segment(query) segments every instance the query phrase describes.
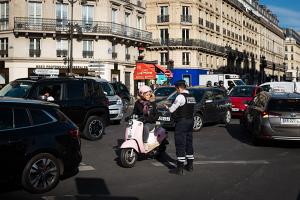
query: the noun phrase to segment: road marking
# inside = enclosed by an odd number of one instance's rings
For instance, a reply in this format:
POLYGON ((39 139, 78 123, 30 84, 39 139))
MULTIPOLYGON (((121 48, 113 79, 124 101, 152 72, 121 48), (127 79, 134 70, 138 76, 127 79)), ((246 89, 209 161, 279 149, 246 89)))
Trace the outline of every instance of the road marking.
MULTIPOLYGON (((241 165, 256 164, 261 164, 265 165, 270 164, 270 162, 265 160, 253 160, 247 161, 241 160, 238 160, 234 161, 194 161, 194 165, 204 165, 221 164, 237 164, 241 165)), ((162 162, 164 163, 158 162, 154 162, 151 164, 157 167, 162 167, 168 165, 176 166, 176 164, 171 162, 162 162)))
POLYGON ((80 172, 85 171, 94 171, 95 169, 95 168, 86 164, 82 162, 81 164, 80 162, 79 170, 80 172))

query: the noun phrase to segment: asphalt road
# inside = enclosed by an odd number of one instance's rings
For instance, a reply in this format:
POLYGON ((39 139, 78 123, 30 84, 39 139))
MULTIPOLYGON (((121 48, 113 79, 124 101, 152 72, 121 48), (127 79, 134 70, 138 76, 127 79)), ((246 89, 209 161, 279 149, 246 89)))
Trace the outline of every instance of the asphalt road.
POLYGON ((91 199, 120 200, 168 199, 177 200, 185 199, 189 200, 196 199, 208 200, 212 199, 229 200, 278 200, 300 200, 300 143, 282 142, 268 143, 261 147, 252 146, 248 135, 238 126, 238 121, 234 120, 232 124, 227 128, 222 125, 211 125, 204 127, 199 133, 194 133, 195 161, 194 172, 181 176, 172 175, 167 172, 175 161, 175 150, 172 130, 169 134, 169 143, 166 155, 160 160, 147 160, 139 161, 134 168, 128 169, 118 166, 118 148, 123 139, 125 124, 111 126, 107 129, 106 134, 101 140, 93 142, 82 139, 82 148, 83 158, 79 174, 72 178, 63 181, 51 192, 40 195, 33 195, 19 189, 1 186, 0 200, 15 199, 20 199, 24 200, 35 199, 53 200, 70 199, 82 200, 91 199))

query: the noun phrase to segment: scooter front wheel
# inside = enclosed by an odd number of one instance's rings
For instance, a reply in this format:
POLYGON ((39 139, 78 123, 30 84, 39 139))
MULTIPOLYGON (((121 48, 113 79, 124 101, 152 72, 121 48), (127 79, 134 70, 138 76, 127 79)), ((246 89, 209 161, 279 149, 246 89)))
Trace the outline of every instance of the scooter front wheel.
POLYGON ((120 158, 122 166, 128 168, 132 168, 135 164, 135 163, 137 160, 138 156, 136 152, 133 148, 129 148, 127 149, 122 149, 121 152, 120 158))

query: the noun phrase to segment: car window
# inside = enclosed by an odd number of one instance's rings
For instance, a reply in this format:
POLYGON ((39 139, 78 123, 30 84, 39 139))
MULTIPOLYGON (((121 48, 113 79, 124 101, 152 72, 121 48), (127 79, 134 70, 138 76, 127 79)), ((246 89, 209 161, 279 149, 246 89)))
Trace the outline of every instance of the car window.
POLYGON ((119 86, 121 91, 129 92, 128 91, 128 90, 125 85, 121 84, 119 86))
POLYGON ((216 100, 220 100, 224 99, 226 95, 225 91, 217 89, 214 89, 213 92, 215 101, 216 100))
POLYGON ((32 126, 31 125, 28 114, 26 109, 22 109, 16 108, 14 110, 14 122, 15 128, 19 128, 26 127, 32 126))
POLYGON ((13 113, 11 108, 0 108, 0 130, 5 130, 14 128, 13 127, 13 113))
POLYGON ((271 86, 269 84, 267 85, 260 86, 262 87, 264 91, 268 92, 272 90, 271 86))
POLYGON ((241 85, 245 85, 245 83, 241 80, 234 80, 235 85, 240 86, 241 85))
POLYGON ((0 91, 0 96, 4 96, 13 97, 21 98, 26 96, 31 88, 33 84, 32 82, 25 82, 15 81, 8 84, 3 88, 0 91))
POLYGON ((206 91, 205 94, 205 100, 213 100, 213 92, 211 91, 206 91))
POLYGON ((275 111, 292 112, 300 112, 300 99, 271 99, 269 102, 268 106, 268 110, 271 111, 275 111))
POLYGON ((191 89, 189 90, 191 94, 195 97, 197 103, 201 101, 203 98, 204 94, 204 90, 196 89, 191 89))
POLYGON ((67 84, 67 98, 71 100, 85 99, 84 98, 85 94, 84 93, 84 86, 83 82, 79 81, 75 81, 77 82, 71 82, 67 84))
POLYGON ((50 84, 43 84, 39 86, 38 95, 39 96, 44 95, 53 97, 55 101, 61 100, 62 96, 62 84, 58 83, 52 84, 48 83, 50 84))
POLYGON ((101 82, 100 84, 102 88, 103 91, 107 93, 105 94, 108 96, 114 96, 115 94, 115 92, 113 88, 109 83, 105 82, 101 82))
POLYGON ((231 91, 229 95, 229 96, 234 97, 252 97, 253 93, 255 89, 254 87, 234 87, 231 91))
POLYGON ((30 109, 30 112, 32 119, 34 125, 38 125, 48 123, 53 122, 53 120, 48 114, 47 115, 45 111, 34 109, 30 109))
POLYGON ((156 97, 157 96, 168 96, 173 93, 176 89, 177 88, 171 87, 163 87, 156 89, 154 93, 156 97))
POLYGON ((115 91, 118 91, 118 88, 116 84, 114 83, 112 83, 112 85, 115 91))

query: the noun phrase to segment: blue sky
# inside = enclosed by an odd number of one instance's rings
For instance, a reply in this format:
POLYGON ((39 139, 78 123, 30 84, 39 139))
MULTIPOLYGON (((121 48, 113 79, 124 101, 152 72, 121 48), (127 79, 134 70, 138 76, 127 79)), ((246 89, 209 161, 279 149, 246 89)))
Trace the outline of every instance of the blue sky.
POLYGON ((285 28, 292 28, 298 31, 300 31, 300 0, 260 0, 260 4, 266 5, 269 9, 273 11, 273 13, 277 15, 280 21, 280 26, 281 26, 285 28))

